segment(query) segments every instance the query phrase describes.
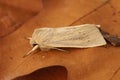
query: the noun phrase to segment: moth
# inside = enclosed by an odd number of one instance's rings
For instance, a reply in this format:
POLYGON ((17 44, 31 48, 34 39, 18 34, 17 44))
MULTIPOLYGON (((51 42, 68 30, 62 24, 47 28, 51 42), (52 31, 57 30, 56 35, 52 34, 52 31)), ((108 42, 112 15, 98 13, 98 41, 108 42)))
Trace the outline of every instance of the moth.
POLYGON ((66 27, 54 28, 41 28, 35 29, 33 33, 31 38, 30 39, 30 43, 33 47, 33 49, 26 54, 25 53, 24 57, 30 54, 34 51, 39 48, 44 51, 52 49, 63 50, 58 48, 86 48, 99 46, 106 45, 106 42, 98 28, 99 26, 100 25, 90 24, 82 24, 84 25, 70 26, 66 27))

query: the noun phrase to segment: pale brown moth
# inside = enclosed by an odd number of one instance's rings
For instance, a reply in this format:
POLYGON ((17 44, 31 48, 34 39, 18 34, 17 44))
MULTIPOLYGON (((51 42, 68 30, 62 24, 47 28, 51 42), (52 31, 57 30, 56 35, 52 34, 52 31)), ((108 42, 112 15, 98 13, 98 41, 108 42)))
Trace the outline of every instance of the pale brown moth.
POLYGON ((98 28, 99 26, 100 25, 90 24, 83 24, 85 25, 70 26, 66 27, 54 28, 41 28, 35 29, 33 33, 31 38, 30 39, 30 43, 33 47, 33 49, 26 54, 25 53, 24 57, 30 54, 34 51, 39 48, 42 50, 48 50, 52 49, 63 50, 58 48, 83 48, 94 47, 99 46, 106 45, 106 42, 98 28))

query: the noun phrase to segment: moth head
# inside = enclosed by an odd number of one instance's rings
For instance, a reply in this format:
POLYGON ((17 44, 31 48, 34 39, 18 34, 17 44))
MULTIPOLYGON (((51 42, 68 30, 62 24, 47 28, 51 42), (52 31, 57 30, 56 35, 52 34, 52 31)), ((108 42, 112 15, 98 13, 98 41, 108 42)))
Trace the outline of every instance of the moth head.
POLYGON ((34 46, 38 44, 40 46, 41 41, 42 43, 44 33, 47 33, 49 30, 49 28, 37 28, 39 29, 35 29, 32 35, 32 38, 30 39, 30 43, 33 47, 34 46))
POLYGON ((35 45, 38 45, 36 41, 34 39, 30 39, 30 43, 33 48, 35 45))
POLYGON ((36 41, 31 38, 28 38, 30 41, 31 46, 33 47, 28 53, 23 56, 23 58, 29 55, 33 52, 39 48, 39 45, 35 42, 36 41))
POLYGON ((30 41, 31 46, 33 47, 32 50, 31 50, 26 54, 22 57, 24 57, 28 56, 30 54, 41 46, 40 44, 41 40, 42 40, 40 36, 41 36, 42 33, 46 32, 46 29, 49 30, 49 28, 38 28, 40 29, 35 29, 33 33, 31 38, 28 38, 30 41))
POLYGON ((31 39, 31 37, 28 38, 30 41, 31 46, 33 47, 28 53, 23 56, 23 58, 26 57, 39 48, 39 45, 36 43, 35 38, 33 35, 31 39))

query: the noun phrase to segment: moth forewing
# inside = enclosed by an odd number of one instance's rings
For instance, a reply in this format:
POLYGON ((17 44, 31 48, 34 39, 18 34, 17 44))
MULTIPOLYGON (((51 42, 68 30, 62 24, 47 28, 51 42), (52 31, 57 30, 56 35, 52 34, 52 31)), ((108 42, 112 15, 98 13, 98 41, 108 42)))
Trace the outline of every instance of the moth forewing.
POLYGON ((68 27, 56 28, 50 28, 54 31, 52 32, 50 32, 48 36, 49 37, 51 37, 42 43, 47 46, 58 47, 68 47, 77 48, 81 48, 94 47, 104 45, 106 44, 106 42, 101 34, 99 30, 96 26, 97 25, 89 24, 84 24, 86 25, 72 26, 68 27))
POLYGON ((106 45, 106 41, 104 39, 102 35, 97 27, 99 25, 91 24, 85 24, 83 25, 71 26, 67 27, 55 28, 41 28, 35 29, 35 30, 33 34, 31 39, 30 40, 30 44, 33 45, 37 45, 40 47, 38 48, 48 49, 52 49, 61 47, 62 48, 66 47, 70 48, 68 47, 73 48, 83 48, 94 47, 99 46, 106 45))
POLYGON ((96 26, 97 25, 91 24, 83 24, 85 25, 71 26, 67 27, 55 28, 42 28, 36 29, 34 33, 33 34, 31 41, 30 41, 32 45, 34 44, 38 44, 39 46, 40 47, 45 48, 60 47, 71 47, 76 48, 74 47, 81 48, 94 47, 104 45, 106 44, 106 42, 103 37, 99 30, 96 26))

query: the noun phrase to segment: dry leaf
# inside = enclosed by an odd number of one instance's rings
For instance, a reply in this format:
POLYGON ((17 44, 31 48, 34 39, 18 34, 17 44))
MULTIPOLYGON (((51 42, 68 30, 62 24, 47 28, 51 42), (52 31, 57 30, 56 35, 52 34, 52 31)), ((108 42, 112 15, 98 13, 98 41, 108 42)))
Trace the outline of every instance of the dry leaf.
POLYGON ((27 10, 18 7, 14 7, 10 5, 0 3, 0 26, 1 30, 0 33, 0 37, 3 37, 7 35, 18 28, 28 20, 32 17, 36 15, 38 13, 30 11, 25 11, 27 10))
MULTIPOLYGON (((44 9, 34 18, 28 22, 23 25, 23 26, 13 33, 1 39, 0 40, 0 44, 2 45, 0 49, 0 53, 2 57, 0 63, 3 65, 0 65, 0 78, 3 80, 9 80, 9 79, 17 77, 16 80, 19 79, 24 80, 23 78, 19 78, 18 76, 29 74, 31 77, 30 73, 34 72, 34 71, 45 67, 59 65, 57 66, 62 66, 67 69, 68 75, 68 80, 78 80, 76 79, 85 80, 109 80, 111 79, 116 80, 119 75, 120 57, 119 59, 120 54, 120 50, 119 48, 111 47, 111 46, 107 48, 101 47, 94 48, 88 49, 66 49, 71 52, 68 54, 61 52, 53 50, 48 52, 36 52, 36 54, 31 55, 26 58, 22 58, 23 55, 29 51, 31 47, 30 48, 29 42, 23 37, 26 36, 30 36, 35 28, 40 27, 50 27, 48 26, 56 27, 70 25, 74 25, 86 23, 92 23, 101 24, 103 29, 108 32, 113 32, 111 33, 120 35, 119 24, 120 20, 119 17, 119 13, 116 13, 115 10, 111 7, 110 3, 105 0, 87 0, 89 1, 81 0, 59 0, 61 1, 55 0, 50 1, 48 0, 43 0, 44 9), (28 27, 25 26, 30 26, 28 27)), ((115 1, 117 2, 117 0, 116 0, 111 4, 114 6, 115 1)), ((58 79, 60 78, 60 75, 57 75, 58 79)), ((53 78, 50 78, 54 80, 54 76, 50 76, 53 78)), ((120 7, 115 7, 115 9, 118 8, 120 7)), ((39 79, 34 79, 37 80, 39 79)))
POLYGON ((0 0, 0 3, 9 5, 15 7, 25 10, 33 12, 39 12, 41 10, 42 4, 42 0, 9 0, 11 1, 7 0, 0 0))

